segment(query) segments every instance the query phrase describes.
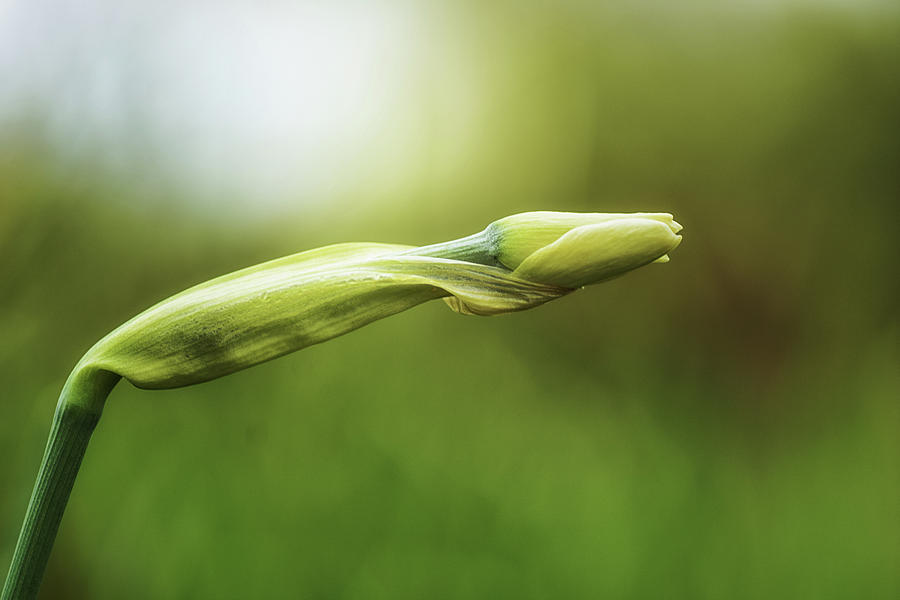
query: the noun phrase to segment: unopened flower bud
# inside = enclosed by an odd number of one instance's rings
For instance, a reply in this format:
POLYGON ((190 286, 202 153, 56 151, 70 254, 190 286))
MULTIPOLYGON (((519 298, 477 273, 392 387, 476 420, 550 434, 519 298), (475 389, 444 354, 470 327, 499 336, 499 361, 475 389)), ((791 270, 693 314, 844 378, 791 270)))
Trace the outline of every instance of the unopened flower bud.
POLYGON ((202 283, 153 306, 110 333, 91 348, 73 372, 73 381, 90 373, 113 373, 143 388, 168 388, 203 382, 327 340, 429 300, 443 297, 454 310, 467 314, 490 315, 528 309, 567 294, 578 288, 625 272, 661 258, 680 242, 679 227, 668 214, 592 214, 539 212, 516 215, 495 222, 482 233, 460 240, 420 248, 383 244, 338 244, 274 260, 202 283))
POLYGON ((654 261, 666 262, 668 253, 681 242, 680 226, 668 213, 571 213, 533 212, 510 216, 493 223, 487 230, 492 238, 498 260, 513 272, 514 276, 531 281, 569 288, 578 288, 614 277, 654 261))

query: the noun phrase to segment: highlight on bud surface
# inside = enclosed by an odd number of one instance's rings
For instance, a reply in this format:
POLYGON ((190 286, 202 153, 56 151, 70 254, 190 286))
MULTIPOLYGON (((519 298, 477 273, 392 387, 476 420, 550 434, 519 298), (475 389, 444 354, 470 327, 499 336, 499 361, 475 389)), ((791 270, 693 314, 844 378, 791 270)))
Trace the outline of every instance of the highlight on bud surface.
POLYGON ((477 315, 491 315, 531 308, 580 288, 621 274, 664 257, 680 243, 679 226, 669 214, 625 214, 536 212, 514 215, 492 223, 481 233, 448 243, 422 247, 368 243, 337 244, 267 262, 197 285, 148 309, 103 338, 84 357, 78 367, 108 371, 122 376, 140 388, 169 388, 206 381, 334 337, 426 301, 442 297, 458 312, 477 315))

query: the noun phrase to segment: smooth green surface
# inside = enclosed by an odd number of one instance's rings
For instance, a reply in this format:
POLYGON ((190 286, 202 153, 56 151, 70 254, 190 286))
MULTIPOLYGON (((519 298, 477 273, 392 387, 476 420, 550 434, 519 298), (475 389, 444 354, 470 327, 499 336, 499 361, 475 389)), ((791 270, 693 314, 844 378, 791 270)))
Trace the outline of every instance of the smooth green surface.
POLYGON ((472 226, 523 210, 672 211, 690 232, 668 266, 653 266, 525 313, 482 319, 462 317, 434 302, 299 353, 201 386, 153 393, 123 385, 115 390, 86 457, 46 576, 44 598, 297 598, 660 598, 896 598, 900 592, 900 444, 897 256, 900 24, 892 12, 795 7, 762 13, 623 11, 593 19, 566 11, 498 9, 474 3, 456 13, 467 51, 481 59, 487 91, 470 124, 480 143, 451 171, 442 160, 454 132, 436 119, 433 153, 403 167, 409 178, 390 190, 360 176, 356 194, 318 207, 233 223, 216 212, 190 208, 191 195, 154 182, 151 164, 140 178, 118 177, 49 150, 38 128, 5 129, 0 150, 0 411, 0 565, 8 563, 42 452, 56 397, 73 365, 98 337, 157 300, 221 273, 327 243, 365 239, 414 245, 466 235, 472 226))

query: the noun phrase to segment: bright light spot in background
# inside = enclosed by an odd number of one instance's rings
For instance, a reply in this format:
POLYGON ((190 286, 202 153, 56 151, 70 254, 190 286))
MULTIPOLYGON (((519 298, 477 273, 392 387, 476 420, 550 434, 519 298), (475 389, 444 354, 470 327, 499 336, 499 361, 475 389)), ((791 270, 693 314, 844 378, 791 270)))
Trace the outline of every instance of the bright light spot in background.
MULTIPOLYGON (((331 205, 342 198, 355 203, 379 203, 379 199, 415 196, 422 189, 459 190, 460 182, 477 181, 479 173, 504 173, 524 189, 538 189, 527 173, 564 171, 561 161, 591 153, 572 145, 593 143, 583 133, 602 107, 591 79, 571 78, 572 89, 541 85, 541 59, 548 54, 564 68, 565 53, 553 56, 555 38, 545 36, 540 18, 515 16, 504 9, 485 10, 486 21, 476 5, 382 0, 337 0, 308 3, 191 0, 151 2, 98 0, 0 1, 0 137, 18 118, 36 118, 63 154, 112 167, 127 180, 176 183, 175 189, 203 207, 227 208, 226 203, 237 202, 242 214, 253 215, 331 205), (553 151, 554 142, 569 154, 553 151)), ((633 4, 636 10, 667 21, 680 14, 691 24, 714 0, 680 3, 652 0, 633 4)), ((572 19, 598 25, 598 41, 612 13, 601 3, 573 1, 572 19)), ((813 0, 746 1, 726 10, 776 14, 813 0)), ((832 0, 831 4, 858 7, 862 0, 832 0)), ((463 188, 456 197, 480 198, 463 188)))
POLYGON ((309 202, 327 198, 350 182, 378 146, 390 143, 392 132, 401 128, 410 93, 421 73, 415 20, 400 7, 374 2, 325 2, 308 5, 251 2, 133 3, 98 0, 91 2, 20 3, 0 5, 0 121, 17 118, 26 106, 33 105, 63 152, 96 152, 104 164, 116 163, 139 176, 173 177, 212 198, 246 199, 248 204, 309 202))

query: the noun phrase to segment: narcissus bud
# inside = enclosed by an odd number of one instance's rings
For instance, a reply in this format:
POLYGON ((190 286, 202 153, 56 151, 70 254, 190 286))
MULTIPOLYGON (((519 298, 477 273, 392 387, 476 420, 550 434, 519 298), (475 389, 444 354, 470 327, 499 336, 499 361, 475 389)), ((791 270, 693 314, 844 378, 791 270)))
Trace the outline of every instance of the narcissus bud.
POLYGON ((153 306, 107 335, 85 355, 75 370, 115 373, 142 388, 168 388, 200 383, 327 340, 431 299, 444 297, 453 309, 466 314, 491 315, 531 308, 592 283, 613 277, 666 256, 680 242, 679 227, 668 214, 624 214, 533 212, 514 215, 495 222, 479 234, 448 243, 422 247, 367 243, 334 245, 274 260, 202 283, 153 306))
POLYGON ((531 308, 569 293, 575 289, 625 273, 650 262, 667 260, 667 253, 678 245, 680 226, 667 214, 620 214, 532 212, 515 215, 496 221, 478 234, 450 242, 421 247, 380 244, 339 244, 274 260, 199 284, 151 307, 102 338, 81 359, 66 382, 57 405, 49 440, 1 598, 35 598, 76 473, 107 396, 121 377, 142 388, 170 388, 203 382, 347 333, 366 324, 433 299, 444 298, 454 310, 468 314, 491 315, 531 308))
POLYGON ((578 288, 614 277, 654 261, 668 261, 667 253, 679 245, 681 227, 668 213, 637 213, 633 214, 532 212, 514 215, 495 222, 487 229, 494 240, 499 261, 520 278, 568 288, 578 288))

